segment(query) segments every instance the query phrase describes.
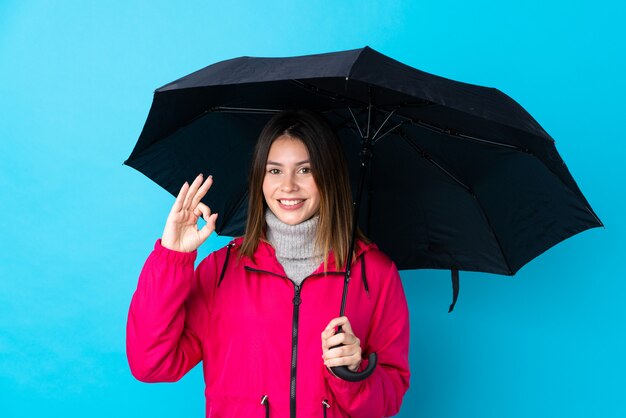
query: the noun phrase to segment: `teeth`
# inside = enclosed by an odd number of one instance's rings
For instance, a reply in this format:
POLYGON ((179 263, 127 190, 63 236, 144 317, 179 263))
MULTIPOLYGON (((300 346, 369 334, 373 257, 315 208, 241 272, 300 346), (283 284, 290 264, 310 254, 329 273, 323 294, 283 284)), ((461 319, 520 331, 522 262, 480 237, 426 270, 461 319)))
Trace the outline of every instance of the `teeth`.
POLYGON ((288 206, 291 206, 296 205, 302 202, 304 200, 279 200, 281 204, 288 206))

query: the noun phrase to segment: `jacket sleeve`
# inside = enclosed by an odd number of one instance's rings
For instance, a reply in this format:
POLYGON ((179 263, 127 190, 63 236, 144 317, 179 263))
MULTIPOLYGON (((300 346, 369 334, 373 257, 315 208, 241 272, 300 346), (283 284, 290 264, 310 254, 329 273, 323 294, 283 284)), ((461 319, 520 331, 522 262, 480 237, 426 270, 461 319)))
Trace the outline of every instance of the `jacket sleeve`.
POLYGON ((162 246, 159 239, 155 245, 154 250, 149 256, 141 272, 136 290, 132 298, 128 314, 126 344, 128 360, 132 375, 143 382, 169 382, 179 380, 202 359, 201 337, 198 322, 207 315, 206 298, 202 297, 199 282, 199 274, 194 274, 194 263, 197 252, 186 253, 170 250, 162 246))
MULTIPOLYGON (((371 322, 366 351, 377 353, 378 363, 372 375, 359 382, 349 382, 336 377, 325 366, 325 377, 332 393, 335 402, 349 416, 381 418, 398 414, 405 393, 408 389, 410 374, 408 361, 409 347, 409 323, 407 303, 398 271, 393 263, 389 261, 389 268, 382 278, 381 289, 371 322)), ((359 369, 363 371, 368 360, 364 359, 359 369)))

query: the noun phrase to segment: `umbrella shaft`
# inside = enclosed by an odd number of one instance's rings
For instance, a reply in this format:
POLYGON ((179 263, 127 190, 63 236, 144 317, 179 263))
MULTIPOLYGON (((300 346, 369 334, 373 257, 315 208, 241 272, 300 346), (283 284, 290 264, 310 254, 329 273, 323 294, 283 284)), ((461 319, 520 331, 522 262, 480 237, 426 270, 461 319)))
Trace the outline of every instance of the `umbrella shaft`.
MULTIPOLYGON (((371 141, 368 135, 363 139, 360 157, 361 155, 361 166, 360 164, 357 192, 354 210, 350 244, 346 262, 346 269, 344 279, 344 285, 340 312, 340 316, 344 316, 347 298, 348 286, 350 279, 352 262, 357 232, 359 215, 366 174, 371 157, 371 141)), ((368 117, 368 126, 370 121, 368 117)), ((369 134, 369 125, 367 131, 369 134)))

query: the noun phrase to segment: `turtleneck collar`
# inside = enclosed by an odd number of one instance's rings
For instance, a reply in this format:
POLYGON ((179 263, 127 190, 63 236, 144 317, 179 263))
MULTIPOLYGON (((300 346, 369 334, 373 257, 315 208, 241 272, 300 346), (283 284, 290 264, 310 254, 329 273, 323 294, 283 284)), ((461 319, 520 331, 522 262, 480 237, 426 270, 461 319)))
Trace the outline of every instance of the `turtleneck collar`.
POLYGON ((322 260, 321 254, 315 249, 315 241, 318 225, 319 217, 317 214, 308 220, 296 225, 289 225, 282 222, 268 209, 265 215, 267 225, 266 236, 269 243, 274 247, 276 258, 283 268, 287 277, 299 285, 306 277, 316 270, 322 260))
POLYGON ((268 209, 265 214, 265 219, 267 224, 266 237, 268 241, 274 248, 278 259, 304 259, 321 255, 315 248, 315 242, 319 218, 319 214, 299 224, 293 225, 287 224, 278 219, 274 213, 268 209))

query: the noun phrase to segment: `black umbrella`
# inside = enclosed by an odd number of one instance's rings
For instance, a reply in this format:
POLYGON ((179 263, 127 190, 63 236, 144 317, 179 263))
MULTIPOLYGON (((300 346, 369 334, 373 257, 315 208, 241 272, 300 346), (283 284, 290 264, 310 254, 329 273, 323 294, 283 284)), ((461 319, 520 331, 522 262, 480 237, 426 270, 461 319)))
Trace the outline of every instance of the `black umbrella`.
POLYGON ((602 225, 577 186, 554 146, 554 141, 518 103, 496 89, 458 82, 419 71, 366 47, 356 50, 287 58, 258 58, 244 57, 218 62, 157 89, 145 127, 126 164, 139 170, 175 196, 183 182, 192 180, 198 173, 211 173, 217 180, 204 202, 220 214, 216 232, 225 235, 243 235, 247 208, 247 176, 252 150, 262 127, 274 113, 285 109, 308 108, 322 113, 337 130, 345 150, 361 209, 358 213, 359 227, 402 269, 432 268, 452 270, 456 302, 459 269, 513 275, 526 263, 560 241, 582 231, 602 225))

